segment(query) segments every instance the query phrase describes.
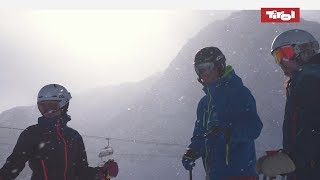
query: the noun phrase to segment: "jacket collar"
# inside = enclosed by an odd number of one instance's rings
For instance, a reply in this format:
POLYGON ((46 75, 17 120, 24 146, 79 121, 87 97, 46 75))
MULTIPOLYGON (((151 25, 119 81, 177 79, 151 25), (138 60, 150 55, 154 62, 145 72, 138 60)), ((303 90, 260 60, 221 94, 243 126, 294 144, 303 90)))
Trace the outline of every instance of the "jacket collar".
POLYGON ((297 69, 293 74, 292 78, 291 79, 293 80, 298 78, 296 77, 298 77, 305 72, 310 72, 317 73, 320 66, 320 53, 316 54, 308 61, 308 63, 303 64, 298 67, 298 71, 297 69))
POLYGON ((41 127, 47 128, 51 129, 57 127, 55 126, 60 125, 62 129, 63 128, 66 127, 67 123, 67 122, 71 120, 71 117, 69 115, 65 114, 60 116, 52 118, 47 118, 43 117, 43 116, 38 118, 38 125, 41 127))
POLYGON ((218 80, 214 81, 211 83, 203 87, 203 91, 207 94, 208 94, 210 90, 212 92, 218 87, 224 85, 230 82, 236 75, 232 67, 233 66, 228 65, 225 70, 224 73, 218 80))
POLYGON ((308 61, 310 62, 306 64, 320 64, 320 53, 316 54, 308 61))

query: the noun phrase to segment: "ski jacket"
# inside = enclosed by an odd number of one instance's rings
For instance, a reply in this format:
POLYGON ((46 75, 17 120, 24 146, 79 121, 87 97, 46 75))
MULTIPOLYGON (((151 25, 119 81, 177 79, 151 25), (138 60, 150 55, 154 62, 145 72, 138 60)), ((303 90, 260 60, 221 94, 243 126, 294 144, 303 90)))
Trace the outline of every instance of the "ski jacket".
POLYGON ((41 116, 38 120, 38 124, 26 128, 20 135, 11 155, 8 157, 6 162, 0 170, 0 179, 8 180, 15 179, 23 169, 27 160, 32 171, 32 175, 31 180, 91 180, 95 179, 99 169, 97 168, 88 167, 87 157, 84 144, 81 135, 75 130, 67 126, 67 122, 71 119, 67 114, 56 119, 48 119, 41 116))
POLYGON ((199 102, 197 110, 197 120, 195 124, 193 135, 189 146, 194 152, 198 158, 201 157, 205 168, 207 179, 214 180, 224 180, 239 177, 248 177, 249 179, 257 176, 255 169, 256 162, 255 145, 254 140, 260 135, 263 125, 257 113, 255 100, 249 89, 244 86, 240 77, 237 76, 231 66, 228 66, 223 76, 216 81, 203 88, 206 95, 199 102), (217 133, 206 135, 212 129, 223 129, 217 133))
POLYGON ((287 95, 283 128, 283 148, 293 160, 297 168, 296 172, 293 176, 297 175, 297 180, 303 179, 314 180, 319 180, 320 176, 320 108, 319 104, 320 100, 320 54, 317 54, 312 58, 308 64, 302 65, 299 71, 295 72, 287 88, 287 95))

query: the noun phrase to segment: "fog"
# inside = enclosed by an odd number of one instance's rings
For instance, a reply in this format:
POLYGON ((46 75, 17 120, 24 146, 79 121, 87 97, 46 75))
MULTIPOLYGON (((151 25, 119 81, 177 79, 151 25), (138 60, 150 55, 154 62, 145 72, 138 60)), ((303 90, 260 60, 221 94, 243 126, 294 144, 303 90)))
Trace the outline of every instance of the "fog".
MULTIPOLYGON (((100 150, 107 145, 103 138, 111 137, 111 144, 116 153, 112 157, 118 161, 121 169, 118 179, 188 179, 188 173, 183 168, 180 160, 186 146, 190 141, 195 120, 197 103, 203 95, 201 84, 197 82, 192 63, 194 55, 201 47, 213 45, 219 47, 226 56, 227 64, 232 65, 236 72, 242 79, 245 85, 250 89, 256 100, 258 113, 264 125, 262 132, 256 142, 257 156, 261 156, 265 150, 272 150, 281 148, 282 127, 285 98, 283 83, 285 78, 279 66, 274 63, 274 59, 270 54, 270 46, 274 37, 285 30, 296 28, 304 29, 314 34, 316 39, 320 39, 320 35, 318 31, 320 24, 302 19, 300 23, 276 24, 260 22, 260 11, 242 11, 233 13, 224 19, 211 22, 187 38, 181 47, 173 56, 163 70, 144 79, 118 84, 111 84, 81 91, 75 93, 70 105, 70 113, 72 120, 68 125, 77 130, 83 135, 88 155, 90 166, 96 166, 100 160, 97 156, 100 150)), ((36 123, 39 112, 35 106, 13 108, 0 114, 0 125, 3 126, 23 129, 28 126, 36 123)), ((1 163, 9 155, 20 131, 16 129, 1 129, 0 134, 1 151, 0 156, 1 163)), ((198 160, 194 175, 198 179, 205 179, 201 160, 198 160)), ((16 78, 24 82, 28 74, 20 74, 24 67, 17 63, 10 66, 20 67, 16 78)), ((31 175, 27 167, 19 179, 23 179, 31 175)), ((70 80, 61 81, 74 90, 70 80)), ((216 12, 206 12, 205 19, 216 12)), ((45 76, 43 82, 47 80, 45 76)), ((29 86, 26 82, 25 86, 29 86)))
POLYGON ((230 11, 185 11, 163 10, 74 10, 43 10, 0 12, 0 64, 0 73, 1 93, 0 112, 13 107, 17 106, 34 104, 38 90, 47 83, 62 83, 74 94, 98 87, 129 82, 139 81, 153 74, 161 73, 169 64, 184 44, 204 26, 215 20, 226 17, 230 11))

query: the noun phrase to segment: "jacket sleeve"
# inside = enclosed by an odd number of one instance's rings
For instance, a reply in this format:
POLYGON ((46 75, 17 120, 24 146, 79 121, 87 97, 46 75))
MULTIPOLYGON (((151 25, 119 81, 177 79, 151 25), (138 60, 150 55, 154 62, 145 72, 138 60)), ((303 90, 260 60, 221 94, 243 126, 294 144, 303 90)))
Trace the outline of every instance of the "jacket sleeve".
POLYGON ((79 134, 79 138, 78 143, 79 149, 77 153, 77 162, 76 173, 79 179, 80 180, 94 180, 98 179, 98 175, 99 169, 98 167, 94 168, 93 167, 89 167, 87 159, 87 156, 85 148, 82 137, 79 134))
POLYGON ((320 82, 318 78, 308 76, 303 78, 296 91, 295 106, 296 104, 298 115, 298 123, 297 133, 292 148, 289 152, 290 157, 291 156, 297 167, 306 167, 307 163, 308 163, 312 160, 320 161, 320 108, 319 104, 320 100, 320 82))
POLYGON ((227 122, 230 129, 230 143, 240 143, 245 142, 256 139, 260 135, 263 125, 257 113, 256 104, 255 100, 251 93, 248 89, 244 87, 242 91, 238 91, 233 103, 231 101, 232 107, 229 112, 226 113, 226 117, 228 117, 227 122))
POLYGON ((197 119, 195 123, 193 134, 190 145, 187 147, 190 148, 194 152, 197 158, 201 157, 204 148, 205 141, 203 136, 204 136, 205 131, 203 123, 204 123, 203 119, 203 107, 202 102, 203 104, 203 98, 199 103, 197 109, 197 119))
POLYGON ((8 157, 4 165, 0 170, 0 175, 4 180, 8 180, 15 179, 24 168, 25 167, 25 163, 31 158, 32 148, 32 136, 30 131, 28 127, 27 129, 22 132, 19 137, 11 155, 8 157))

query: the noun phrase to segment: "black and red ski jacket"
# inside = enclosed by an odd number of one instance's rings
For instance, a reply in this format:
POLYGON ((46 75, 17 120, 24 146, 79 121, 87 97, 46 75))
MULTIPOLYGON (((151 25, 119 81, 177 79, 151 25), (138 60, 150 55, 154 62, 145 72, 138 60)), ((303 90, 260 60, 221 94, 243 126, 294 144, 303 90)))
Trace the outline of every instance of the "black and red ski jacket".
POLYGON ((26 128, 20 135, 11 155, 8 157, 6 162, 0 170, 0 179, 8 180, 15 179, 23 169, 27 160, 32 171, 32 175, 31 180, 95 180, 99 171, 99 168, 88 167, 88 163, 85 148, 81 135, 75 130, 67 126, 67 122, 72 119, 66 114, 58 118, 50 119, 42 117, 38 118, 38 124, 26 128))
POLYGON ((299 70, 294 75, 287 87, 287 96, 283 128, 283 147, 285 152, 287 152, 294 162, 297 170, 287 179, 304 180, 320 180, 320 108, 319 104, 320 100, 320 54, 317 54, 311 58, 310 62, 301 66, 299 70))

